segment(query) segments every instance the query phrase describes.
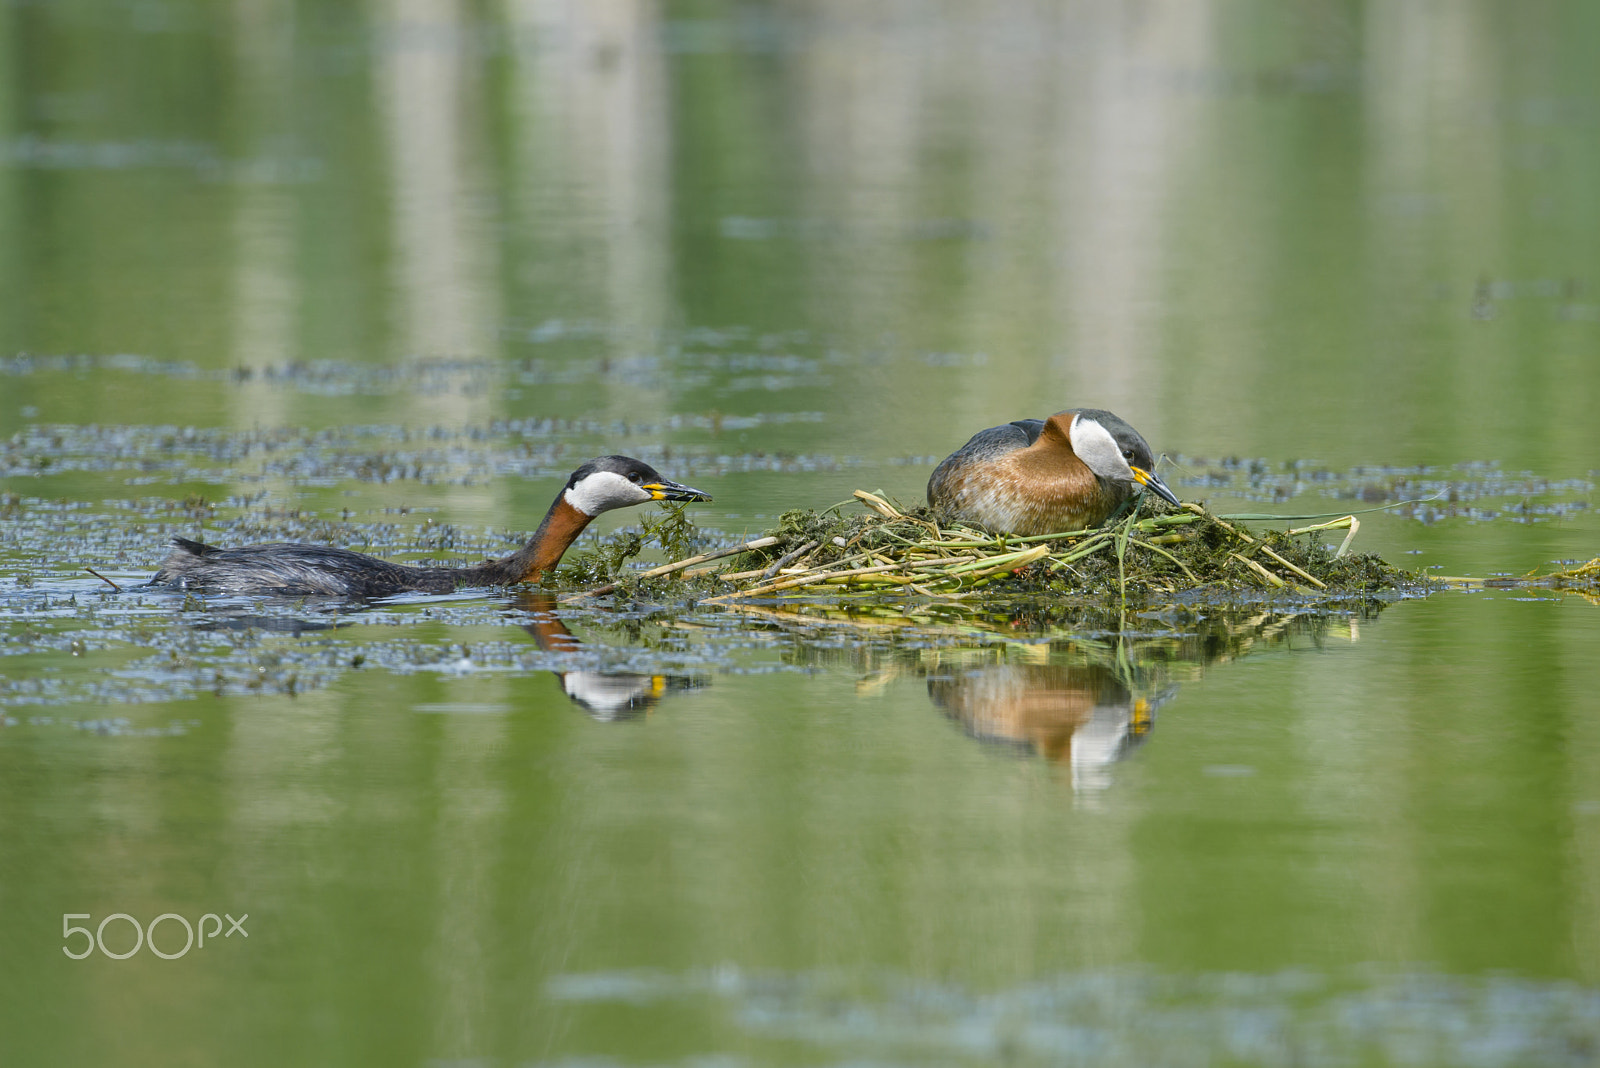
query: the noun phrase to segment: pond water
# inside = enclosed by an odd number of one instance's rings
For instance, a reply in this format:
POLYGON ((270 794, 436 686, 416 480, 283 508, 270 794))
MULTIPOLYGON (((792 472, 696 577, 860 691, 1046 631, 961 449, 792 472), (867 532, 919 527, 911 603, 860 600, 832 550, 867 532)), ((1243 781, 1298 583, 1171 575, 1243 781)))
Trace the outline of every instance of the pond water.
MULTIPOLYGON (((1167 605, 1123 615, 1061 605, 564 602, 535 589, 345 604, 139 590, 177 534, 229 545, 282 538, 342 544, 401 560, 473 561, 524 538, 579 461, 622 451, 715 495, 689 512, 709 544, 754 537, 791 507, 825 508, 864 488, 917 503, 933 464, 980 428, 1081 404, 1114 409, 1148 436, 1175 491, 1220 511, 1364 512, 1355 546, 1441 576, 1519 575, 1600 554, 1593 504, 1600 408, 1600 96, 1591 55, 1600 17, 1590 5, 1255 3, 897 5, 316 3, 9 4, 0 14, 10 68, 0 112, 0 1064, 567 1065, 1588 1065, 1600 1060, 1600 608, 1577 592, 1476 586, 1384 600, 1167 605)), ((626 511, 601 517, 581 548, 641 522, 626 511)))

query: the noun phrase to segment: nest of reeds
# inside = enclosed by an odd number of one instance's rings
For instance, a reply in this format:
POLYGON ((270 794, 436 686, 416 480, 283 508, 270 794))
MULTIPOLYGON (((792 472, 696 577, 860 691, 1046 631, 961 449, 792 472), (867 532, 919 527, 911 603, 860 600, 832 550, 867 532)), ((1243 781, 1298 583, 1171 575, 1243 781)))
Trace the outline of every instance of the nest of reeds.
POLYGON ((1355 598, 1419 585, 1423 580, 1370 554, 1352 553, 1349 547, 1360 525, 1354 514, 1305 527, 1251 534, 1241 522, 1266 516, 1216 516, 1195 503, 1172 508, 1144 494, 1134 506, 1099 528, 1025 537, 996 534, 959 523, 940 522, 927 508, 901 509, 875 493, 855 491, 865 511, 846 514, 842 508, 789 512, 762 538, 638 574, 645 581, 675 572, 704 584, 702 603, 728 603, 765 597, 907 595, 936 598, 1047 594, 1106 602, 1143 603, 1208 592, 1236 600, 1241 594, 1355 598), (1339 530, 1346 533, 1338 547, 1325 544, 1324 537, 1339 530), (713 559, 735 557, 729 564, 700 567, 713 559))

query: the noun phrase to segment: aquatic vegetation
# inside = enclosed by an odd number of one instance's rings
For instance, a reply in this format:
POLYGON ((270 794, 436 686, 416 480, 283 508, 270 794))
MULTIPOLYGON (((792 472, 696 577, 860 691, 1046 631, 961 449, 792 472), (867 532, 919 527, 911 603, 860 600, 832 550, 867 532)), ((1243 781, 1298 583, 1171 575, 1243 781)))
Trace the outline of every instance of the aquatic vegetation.
POLYGON ((580 586, 600 582, 614 583, 623 576, 627 562, 639 556, 644 549, 653 542, 665 551, 671 561, 680 561, 712 539, 696 527, 685 513, 683 504, 660 500, 657 513, 639 512, 638 529, 624 528, 586 550, 571 554, 570 560, 557 569, 555 583, 562 586, 580 586))
POLYGON ((753 1038, 790 1039, 823 1051, 816 1060, 848 1059, 865 1045, 875 1063, 1063 1065, 1464 1065, 1497 1068, 1592 1064, 1600 996, 1582 984, 1505 975, 1459 976, 1422 969, 1286 969, 1275 972, 1171 972, 1148 966, 1084 969, 1044 975, 1015 986, 978 990, 960 982, 889 972, 866 977, 834 971, 746 970, 726 965, 714 969, 677 971, 642 969, 559 973, 546 982, 549 999, 595 1010, 605 1004, 675 1013, 707 999, 726 1007, 727 1015, 753 1038))
POLYGON ((1600 557, 1596 557, 1583 564, 1559 569, 1543 576, 1537 576, 1556 588, 1593 589, 1600 588, 1600 557))
POLYGON ((748 598, 800 593, 897 593, 939 598, 1041 594, 1141 604, 1206 592, 1226 599, 1267 593, 1306 597, 1357 597, 1421 587, 1423 580, 1374 556, 1347 551, 1360 523, 1353 515, 1301 528, 1254 534, 1194 503, 1174 509, 1148 499, 1104 527, 1028 537, 997 535, 959 524, 942 524, 924 507, 903 511, 877 494, 856 491, 868 510, 862 513, 790 511, 759 545, 748 542, 745 564, 686 572, 685 578, 715 578, 703 603, 725 604, 748 598), (1349 532, 1337 549, 1324 544, 1320 536, 1335 529, 1349 532))
POLYGON ((1532 571, 1524 575, 1503 575, 1484 578, 1457 576, 1434 576, 1434 581, 1446 586, 1461 588, 1542 589, 1573 592, 1595 603, 1600 603, 1600 556, 1586 562, 1562 561, 1563 565, 1549 572, 1532 571))

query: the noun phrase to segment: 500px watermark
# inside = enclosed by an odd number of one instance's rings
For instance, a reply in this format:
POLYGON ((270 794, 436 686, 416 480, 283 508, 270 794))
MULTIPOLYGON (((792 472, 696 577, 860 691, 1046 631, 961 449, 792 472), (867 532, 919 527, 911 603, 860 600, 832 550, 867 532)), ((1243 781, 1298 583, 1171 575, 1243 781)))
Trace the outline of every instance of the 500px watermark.
POLYGON ((157 916, 147 926, 141 926, 137 919, 125 913, 114 913, 104 917, 92 932, 88 927, 72 925, 74 920, 92 920, 92 914, 63 914, 63 940, 69 942, 77 935, 83 936, 84 942, 80 952, 75 952, 71 945, 62 945, 62 951, 67 957, 77 960, 87 958, 98 949, 102 955, 117 960, 127 959, 146 946, 158 957, 169 960, 181 958, 196 946, 196 935, 198 927, 198 948, 204 949, 208 937, 214 941, 221 932, 224 916, 230 926, 222 937, 228 938, 237 933, 248 939, 248 934, 243 925, 249 914, 243 914, 237 920, 225 912, 222 916, 212 913, 203 914, 196 926, 180 914, 168 913, 157 916), (134 941, 131 949, 119 953, 107 948, 104 937, 107 926, 114 921, 124 921, 133 928, 134 941), (182 948, 173 953, 164 951, 156 945, 156 929, 164 922, 181 926, 186 934, 182 948), (207 930, 207 921, 212 923, 212 930, 207 930))

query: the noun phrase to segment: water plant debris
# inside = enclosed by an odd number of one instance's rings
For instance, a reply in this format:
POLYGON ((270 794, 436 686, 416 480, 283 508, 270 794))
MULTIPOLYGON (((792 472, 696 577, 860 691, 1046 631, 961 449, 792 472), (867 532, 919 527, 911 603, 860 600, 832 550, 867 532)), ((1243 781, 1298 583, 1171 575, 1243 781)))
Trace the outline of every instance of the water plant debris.
MULTIPOLYGON (((1300 528, 1247 533, 1241 517, 1214 515, 1196 503, 1173 508, 1149 499, 1100 528, 1023 537, 995 534, 958 523, 943 524, 925 508, 903 509, 879 494, 858 490, 854 496, 866 510, 848 515, 840 505, 822 512, 790 511, 763 538, 635 576, 643 580, 680 570, 687 579, 710 580, 701 604, 729 604, 756 598, 906 594, 943 599, 1039 593, 1136 603, 1205 591, 1232 596, 1242 592, 1314 597, 1358 596, 1422 586, 1421 577, 1387 564, 1377 556, 1349 551, 1360 524, 1354 513, 1300 528), (739 553, 741 561, 725 567, 685 570, 694 564, 739 553), (1337 548, 1321 540, 1330 531, 1346 534, 1337 548)), ((612 592, 616 584, 590 593, 612 592)))

